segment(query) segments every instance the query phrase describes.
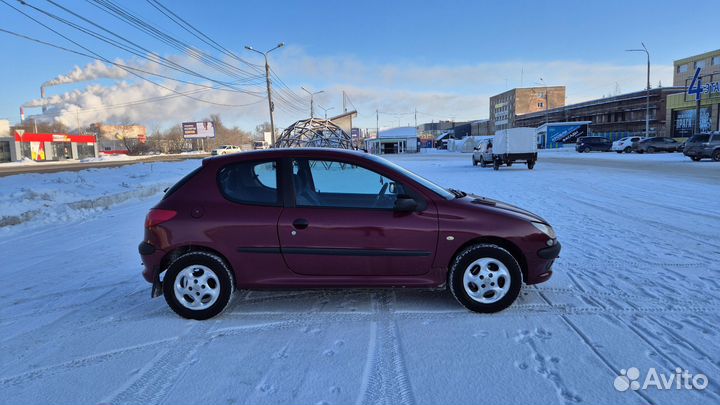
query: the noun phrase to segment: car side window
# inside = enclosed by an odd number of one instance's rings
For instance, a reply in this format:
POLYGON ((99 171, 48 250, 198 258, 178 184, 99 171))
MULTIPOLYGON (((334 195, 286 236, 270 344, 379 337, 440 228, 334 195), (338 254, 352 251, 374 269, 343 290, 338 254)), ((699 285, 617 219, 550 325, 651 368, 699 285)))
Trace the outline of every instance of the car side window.
POLYGON ((322 160, 298 159, 293 162, 293 182, 297 206, 316 207, 386 209, 392 209, 398 194, 406 194, 403 185, 373 171, 357 165, 345 162, 322 160))
POLYGON ((246 162, 230 164, 222 168, 218 174, 218 185, 223 196, 228 200, 242 204, 257 205, 279 205, 279 196, 277 184, 277 163, 274 161, 265 161, 263 162, 246 162))

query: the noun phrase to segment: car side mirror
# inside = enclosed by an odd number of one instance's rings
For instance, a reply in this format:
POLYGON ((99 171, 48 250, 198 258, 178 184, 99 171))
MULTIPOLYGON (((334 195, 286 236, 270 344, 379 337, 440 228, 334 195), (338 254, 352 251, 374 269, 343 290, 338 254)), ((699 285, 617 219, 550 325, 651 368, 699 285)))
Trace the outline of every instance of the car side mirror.
POLYGON ((407 195, 398 195, 398 196, 395 202, 393 210, 396 212, 411 212, 415 211, 418 207, 418 203, 411 197, 407 195))

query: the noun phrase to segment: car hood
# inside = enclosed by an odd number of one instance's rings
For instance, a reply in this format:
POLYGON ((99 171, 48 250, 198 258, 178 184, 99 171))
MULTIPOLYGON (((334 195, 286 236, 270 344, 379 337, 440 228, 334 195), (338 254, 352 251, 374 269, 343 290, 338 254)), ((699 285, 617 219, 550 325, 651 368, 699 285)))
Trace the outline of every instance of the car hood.
POLYGON ((528 221, 545 223, 549 225, 546 220, 534 213, 510 204, 497 200, 472 194, 469 194, 462 198, 468 202, 468 203, 486 207, 490 209, 497 210, 507 214, 509 214, 528 221))

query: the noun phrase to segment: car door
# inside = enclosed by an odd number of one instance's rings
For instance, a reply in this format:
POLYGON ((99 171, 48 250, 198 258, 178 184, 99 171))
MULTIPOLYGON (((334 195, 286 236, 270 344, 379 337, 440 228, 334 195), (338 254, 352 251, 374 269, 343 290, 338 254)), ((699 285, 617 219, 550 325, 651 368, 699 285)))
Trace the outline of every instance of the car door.
POLYGON ((283 256, 289 268, 295 273, 316 276, 403 276, 426 274, 431 268, 438 239, 438 219, 435 205, 418 191, 392 178, 392 174, 382 174, 353 162, 337 160, 309 159, 295 159, 290 167, 295 206, 286 207, 280 217, 278 225, 278 233, 283 256), (394 212, 393 207, 397 196, 402 194, 410 195, 420 204, 415 212, 394 212))

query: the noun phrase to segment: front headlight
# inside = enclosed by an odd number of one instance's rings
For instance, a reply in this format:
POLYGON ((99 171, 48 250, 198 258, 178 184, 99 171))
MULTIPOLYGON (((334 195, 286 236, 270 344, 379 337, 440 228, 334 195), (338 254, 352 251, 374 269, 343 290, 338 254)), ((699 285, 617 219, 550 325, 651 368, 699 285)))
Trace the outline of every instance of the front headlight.
POLYGON ((541 232, 543 233, 552 239, 555 239, 557 236, 553 228, 550 226, 543 223, 535 222, 531 222, 532 225, 541 232))

